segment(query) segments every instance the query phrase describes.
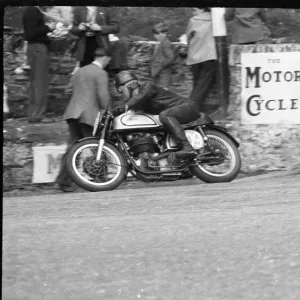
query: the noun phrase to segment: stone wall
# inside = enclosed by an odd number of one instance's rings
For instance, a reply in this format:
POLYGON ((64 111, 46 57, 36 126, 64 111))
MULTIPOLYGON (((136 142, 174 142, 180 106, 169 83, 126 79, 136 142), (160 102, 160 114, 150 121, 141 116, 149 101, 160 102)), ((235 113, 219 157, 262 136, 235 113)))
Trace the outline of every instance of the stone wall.
MULTIPOLYGON (((50 57, 50 67, 49 72, 50 76, 48 112, 56 116, 62 115, 72 92, 72 88, 70 80, 75 64, 75 60, 72 51, 74 48, 75 38, 71 36, 54 40, 52 42, 50 57)), ((21 33, 4 33, 4 77, 8 90, 9 96, 8 101, 13 117, 17 118, 26 117, 27 106, 29 94, 29 78, 28 73, 16 74, 13 72, 24 63, 25 57, 23 45, 23 41, 21 33)), ((131 42, 124 40, 128 45, 128 59, 129 67, 142 81, 149 78, 148 65, 154 46, 154 42, 131 42)), ((184 62, 185 60, 186 46, 182 45, 178 43, 174 43, 174 47, 178 53, 176 63, 174 67, 173 82, 171 89, 175 92, 185 97, 189 97, 192 87, 192 75, 189 67, 185 66, 184 62)), ((210 110, 215 108, 218 104, 216 86, 213 86, 207 99, 204 104, 204 109, 210 110)))
POLYGON ((259 52, 263 53, 286 52, 300 52, 300 44, 281 44, 273 45, 254 45, 244 46, 232 45, 230 49, 229 61, 231 77, 229 106, 228 110, 231 121, 227 124, 230 131, 241 143, 240 149, 243 161, 243 170, 247 172, 253 172, 259 169, 264 170, 288 170, 300 168, 300 125, 290 124, 267 124, 255 125, 243 124, 241 117, 241 53, 254 53, 259 52))
MULTIPOLYGON (((22 74, 15 74, 15 70, 25 62, 25 55, 23 46, 24 42, 21 34, 17 33, 13 34, 8 33, 4 35, 4 59, 3 63, 4 71, 4 79, 8 89, 8 101, 11 112, 14 118, 26 117, 29 94, 29 75, 26 71, 22 74)), ((59 115, 64 111, 66 104, 71 95, 70 74, 73 70, 75 65, 75 60, 70 50, 74 47, 74 39, 62 39, 57 42, 53 42, 57 51, 51 53, 50 69, 49 71, 50 75, 49 90, 48 112, 59 115)))
MULTIPOLYGON (((300 51, 300 44, 283 45, 231 46, 229 59, 231 82, 230 86, 229 117, 221 123, 226 126, 231 134, 239 140, 241 144, 240 149, 243 161, 242 172, 250 174, 262 170, 266 171, 277 170, 288 170, 300 168, 300 125, 247 125, 242 123, 241 116, 241 68, 240 61, 242 52, 255 52, 300 51)), ((51 125, 38 125, 30 127, 17 120, 4 124, 3 173, 3 179, 4 191, 15 187, 30 186, 32 174, 32 146, 62 144, 66 142, 67 130, 65 123, 61 121, 51 125)), ((51 54, 49 104, 49 111, 58 116, 62 114, 70 97, 71 91, 70 81, 75 62, 71 50, 74 40, 68 38, 56 43, 51 54)), ((28 98, 28 75, 16 75, 13 71, 23 63, 22 40, 21 35, 13 34, 4 36, 4 77, 9 89, 10 107, 16 117, 25 117, 28 98)), ((148 63, 154 44, 150 42, 134 42, 129 44, 129 51, 128 56, 130 69, 134 70, 142 81, 148 77, 148 63)), ((172 90, 183 96, 188 97, 192 87, 192 76, 189 68, 184 65, 184 54, 186 50, 186 46, 175 44, 178 55, 172 90)), ((217 91, 214 85, 206 101, 207 110, 218 105, 217 91)))

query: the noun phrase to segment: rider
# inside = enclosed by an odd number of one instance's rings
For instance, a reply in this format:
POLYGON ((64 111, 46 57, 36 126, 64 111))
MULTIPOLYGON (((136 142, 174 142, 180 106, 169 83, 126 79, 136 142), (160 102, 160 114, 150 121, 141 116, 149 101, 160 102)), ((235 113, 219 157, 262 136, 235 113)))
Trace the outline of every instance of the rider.
POLYGON ((115 76, 115 84, 118 91, 123 94, 125 105, 116 109, 118 111, 137 110, 141 110, 146 113, 159 115, 159 119, 164 126, 172 135, 174 137, 181 148, 175 155, 175 159, 174 163, 178 163, 182 160, 190 158, 196 155, 196 152, 187 139, 184 131, 179 124, 185 124, 193 121, 199 118, 199 113, 197 105, 193 102, 183 98, 161 87, 154 85, 151 81, 141 84, 133 73, 128 71, 122 71, 115 76))

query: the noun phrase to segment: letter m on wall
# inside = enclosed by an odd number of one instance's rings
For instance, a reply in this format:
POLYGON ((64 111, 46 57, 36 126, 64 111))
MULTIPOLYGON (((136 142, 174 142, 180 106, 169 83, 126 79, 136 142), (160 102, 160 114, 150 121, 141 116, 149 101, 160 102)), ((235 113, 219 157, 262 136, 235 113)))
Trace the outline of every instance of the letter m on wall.
POLYGON ((249 88, 249 85, 253 80, 255 84, 254 86, 255 88, 259 88, 260 86, 260 71, 261 67, 255 67, 254 70, 251 70, 251 67, 246 67, 246 88, 249 88))
POLYGON ((41 146, 33 147, 34 167, 33 172, 32 183, 41 183, 54 182, 57 176, 60 169, 60 164, 62 156, 65 152, 67 148, 67 145, 51 146, 41 146))

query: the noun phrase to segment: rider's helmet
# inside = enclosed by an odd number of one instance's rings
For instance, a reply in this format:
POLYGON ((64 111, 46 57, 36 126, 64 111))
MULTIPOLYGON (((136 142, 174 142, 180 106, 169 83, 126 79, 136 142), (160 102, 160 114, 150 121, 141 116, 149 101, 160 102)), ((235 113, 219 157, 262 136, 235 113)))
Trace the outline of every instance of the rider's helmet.
POLYGON ((138 82, 138 80, 135 74, 129 71, 120 71, 115 77, 115 85, 117 89, 117 90, 122 86, 131 82, 134 81, 138 82))

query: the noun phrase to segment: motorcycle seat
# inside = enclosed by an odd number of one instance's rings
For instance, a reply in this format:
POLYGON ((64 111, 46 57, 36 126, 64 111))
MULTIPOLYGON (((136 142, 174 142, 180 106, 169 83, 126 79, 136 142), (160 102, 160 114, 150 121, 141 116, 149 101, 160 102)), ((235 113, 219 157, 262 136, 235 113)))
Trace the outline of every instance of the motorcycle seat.
POLYGON ((212 119, 207 115, 204 113, 199 113, 200 117, 196 120, 186 124, 182 124, 181 127, 184 129, 192 128, 198 126, 204 125, 206 124, 210 124, 214 123, 212 119))

